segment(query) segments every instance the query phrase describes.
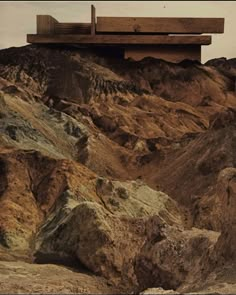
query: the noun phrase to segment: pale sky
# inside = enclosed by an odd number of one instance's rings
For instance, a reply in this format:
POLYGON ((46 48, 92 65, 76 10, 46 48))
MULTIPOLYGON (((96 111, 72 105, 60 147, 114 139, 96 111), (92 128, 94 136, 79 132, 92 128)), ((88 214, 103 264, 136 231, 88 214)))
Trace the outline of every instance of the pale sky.
POLYGON ((96 16, 115 16, 170 17, 225 17, 225 32, 222 34, 212 34, 212 44, 208 46, 202 46, 202 63, 213 58, 223 57, 232 58, 236 57, 236 1, 59 1, 40 1, 0 1, 0 49, 14 46, 16 47, 26 45, 26 34, 29 33, 33 34, 36 33, 36 14, 48 14, 53 16, 60 22, 90 22, 90 7, 92 3, 96 6, 96 16))

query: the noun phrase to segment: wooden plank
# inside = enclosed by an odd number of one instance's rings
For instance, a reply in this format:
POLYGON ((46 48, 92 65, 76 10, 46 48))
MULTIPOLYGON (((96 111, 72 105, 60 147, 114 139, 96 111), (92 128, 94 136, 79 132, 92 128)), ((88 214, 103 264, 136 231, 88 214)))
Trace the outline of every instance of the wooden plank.
POLYGON ((55 25, 57 22, 57 20, 51 16, 49 15, 37 15, 37 34, 53 34, 55 31, 55 25))
POLYGON ((97 17, 96 31, 101 33, 110 32, 143 33, 181 33, 185 34, 187 33, 191 34, 212 33, 224 33, 224 18, 159 18, 151 17, 153 18, 137 17, 97 17))
POLYGON ((95 35, 95 29, 96 31, 95 23, 96 13, 94 5, 91 5, 91 35, 95 35))
POLYGON ((27 43, 66 43, 89 44, 101 44, 99 45, 108 44, 112 44, 116 45, 123 44, 151 44, 149 45, 156 44, 196 44, 207 45, 211 44, 211 36, 206 35, 204 36, 183 36, 153 35, 139 35, 141 36, 133 35, 93 35, 95 36, 89 35, 64 34, 50 35, 41 35, 27 34, 27 43))
POLYGON ((55 34, 90 34, 91 32, 91 24, 89 23, 56 23, 55 26, 55 34))

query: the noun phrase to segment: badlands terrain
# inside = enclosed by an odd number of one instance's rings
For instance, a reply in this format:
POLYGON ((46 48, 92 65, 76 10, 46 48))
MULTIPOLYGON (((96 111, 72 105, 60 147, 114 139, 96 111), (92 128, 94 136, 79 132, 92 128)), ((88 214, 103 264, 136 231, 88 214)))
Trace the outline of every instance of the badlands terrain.
POLYGON ((155 294, 210 293, 219 294, 236 293, 236 95, 235 87, 236 59, 227 60, 223 58, 212 60, 203 65, 199 63, 186 60, 177 64, 151 58, 146 58, 138 62, 103 55, 83 49, 29 45, 23 47, 0 50, 0 293, 32 293, 155 294))

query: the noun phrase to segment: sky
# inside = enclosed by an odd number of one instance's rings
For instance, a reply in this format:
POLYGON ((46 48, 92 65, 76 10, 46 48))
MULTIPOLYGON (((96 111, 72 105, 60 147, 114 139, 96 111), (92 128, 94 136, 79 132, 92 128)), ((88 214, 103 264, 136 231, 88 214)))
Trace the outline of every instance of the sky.
POLYGON ((210 59, 222 57, 231 58, 236 57, 236 1, 57 1, 1 1, 0 6, 0 49, 14 46, 16 47, 26 45, 26 34, 32 34, 36 33, 36 14, 50 14, 60 22, 90 22, 90 8, 91 4, 96 5, 96 16, 103 16, 164 17, 225 17, 225 30, 224 34, 212 34, 212 44, 208 46, 202 46, 202 63, 210 59))

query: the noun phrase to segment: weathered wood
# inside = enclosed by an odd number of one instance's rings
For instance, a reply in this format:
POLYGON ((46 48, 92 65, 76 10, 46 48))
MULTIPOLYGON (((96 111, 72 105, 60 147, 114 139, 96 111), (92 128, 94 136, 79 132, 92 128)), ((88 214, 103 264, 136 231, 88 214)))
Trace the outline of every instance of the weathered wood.
POLYGON ((95 21, 96 15, 96 13, 94 5, 91 5, 91 35, 95 35, 96 27, 96 23, 95 25, 96 19, 95 21))
POLYGON ((27 43, 67 43, 90 44, 115 44, 113 45, 122 44, 151 44, 149 45, 158 44, 196 44, 207 45, 211 44, 211 36, 174 36, 160 35, 162 36, 154 35, 139 35, 141 36, 133 35, 84 35, 68 34, 46 35, 39 35, 27 34, 27 43))
POLYGON ((146 57, 152 57, 172 62, 179 62, 185 59, 202 61, 201 60, 201 45, 157 45, 149 46, 151 45, 148 45, 144 46, 129 46, 125 47, 124 56, 124 58, 131 58, 135 60, 140 60, 146 57))
POLYGON ((96 32, 113 32, 142 33, 181 33, 185 34, 187 33, 191 34, 198 33, 224 33, 224 18, 163 18, 149 17, 151 18, 143 17, 97 17, 96 32))
POLYGON ((37 34, 54 34, 55 32, 55 24, 58 23, 56 19, 49 15, 37 15, 37 34))
POLYGON ((91 24, 89 23, 56 23, 55 26, 55 34, 90 34, 91 32, 91 24))

